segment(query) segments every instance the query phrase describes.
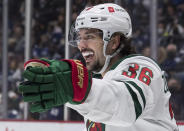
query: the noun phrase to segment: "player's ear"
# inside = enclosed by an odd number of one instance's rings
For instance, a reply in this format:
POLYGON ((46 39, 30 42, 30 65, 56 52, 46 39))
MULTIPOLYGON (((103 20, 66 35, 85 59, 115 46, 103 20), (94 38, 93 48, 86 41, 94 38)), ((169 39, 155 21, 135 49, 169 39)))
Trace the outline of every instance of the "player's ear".
POLYGON ((113 35, 110 40, 107 46, 106 54, 110 54, 109 55, 114 53, 119 47, 120 43, 120 35, 118 34, 114 35, 113 35))
POLYGON ((120 35, 115 35, 114 37, 113 35, 112 42, 112 47, 110 47, 114 50, 115 50, 119 47, 120 41, 120 35))

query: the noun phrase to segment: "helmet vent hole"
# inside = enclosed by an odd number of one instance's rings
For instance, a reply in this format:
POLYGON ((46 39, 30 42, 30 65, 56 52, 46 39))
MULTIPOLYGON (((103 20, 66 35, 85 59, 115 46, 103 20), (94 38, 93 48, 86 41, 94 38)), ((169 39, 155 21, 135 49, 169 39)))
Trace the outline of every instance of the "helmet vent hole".
POLYGON ((98 17, 91 17, 91 22, 97 22, 98 21, 98 17))
POLYGON ((98 17, 91 17, 91 19, 98 19, 98 17))
POLYGON ((99 20, 92 20, 92 22, 97 22, 99 20))
POLYGON ((105 8, 103 7, 99 9, 103 10, 105 8))

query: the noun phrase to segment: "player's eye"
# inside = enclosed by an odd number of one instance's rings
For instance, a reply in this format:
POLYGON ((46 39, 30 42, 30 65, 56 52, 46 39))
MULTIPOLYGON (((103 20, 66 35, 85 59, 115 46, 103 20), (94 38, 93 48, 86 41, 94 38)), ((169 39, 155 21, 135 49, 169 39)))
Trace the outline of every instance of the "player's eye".
POLYGON ((95 37, 94 36, 89 34, 89 35, 86 36, 87 41, 89 39, 94 39, 95 37))

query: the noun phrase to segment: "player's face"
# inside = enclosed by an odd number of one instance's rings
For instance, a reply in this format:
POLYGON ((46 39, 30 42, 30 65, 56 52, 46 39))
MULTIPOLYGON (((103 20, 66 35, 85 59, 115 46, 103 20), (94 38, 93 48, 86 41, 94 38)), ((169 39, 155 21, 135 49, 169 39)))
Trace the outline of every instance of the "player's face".
POLYGON ((100 70, 103 66, 105 62, 105 56, 103 54, 103 41, 101 36, 99 35, 102 35, 102 32, 100 32, 94 29, 80 29, 79 34, 79 38, 78 47, 82 54, 86 62, 86 66, 88 70, 92 71, 96 71, 96 72, 100 71, 100 70))

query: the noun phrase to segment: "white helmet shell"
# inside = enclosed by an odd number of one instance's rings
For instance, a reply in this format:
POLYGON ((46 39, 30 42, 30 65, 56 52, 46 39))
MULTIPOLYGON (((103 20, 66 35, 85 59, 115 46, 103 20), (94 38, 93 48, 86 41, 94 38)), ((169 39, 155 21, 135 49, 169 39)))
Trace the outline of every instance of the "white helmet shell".
POLYGON ((111 37, 112 34, 116 32, 123 33, 126 38, 130 38, 132 34, 132 29, 131 20, 129 15, 126 10, 118 5, 111 3, 107 3, 105 4, 100 4, 96 6, 85 8, 80 14, 77 18, 75 24, 75 29, 77 30, 81 28, 93 28, 100 29, 103 33, 103 39, 104 41, 108 41, 111 37))

